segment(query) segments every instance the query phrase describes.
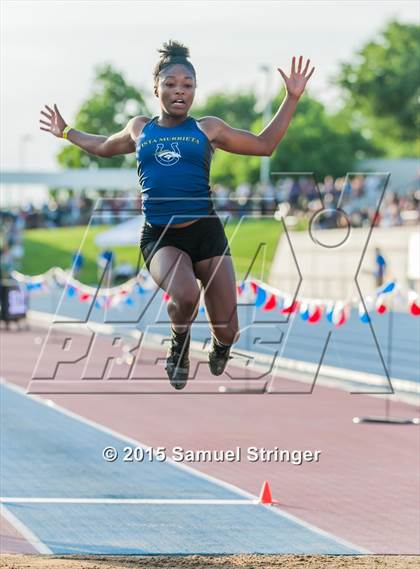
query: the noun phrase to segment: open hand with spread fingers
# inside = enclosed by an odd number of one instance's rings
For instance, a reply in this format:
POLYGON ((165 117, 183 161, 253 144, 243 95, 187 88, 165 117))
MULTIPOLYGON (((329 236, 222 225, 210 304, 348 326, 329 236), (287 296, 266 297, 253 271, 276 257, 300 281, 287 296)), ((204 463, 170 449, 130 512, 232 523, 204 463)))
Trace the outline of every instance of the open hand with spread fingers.
POLYGON ((301 96, 309 79, 312 75, 315 69, 314 66, 307 76, 310 60, 308 59, 303 70, 302 71, 303 57, 299 57, 298 65, 296 70, 296 57, 293 55, 290 76, 289 78, 282 69, 278 67, 278 70, 283 77, 288 95, 297 98, 301 96))
POLYGON ((59 111, 56 104, 54 104, 54 110, 47 105, 45 107, 47 111, 41 110, 41 114, 49 120, 45 120, 39 119, 40 124, 46 127, 40 126, 40 129, 51 133, 55 136, 61 138, 63 133, 63 131, 67 124, 64 120, 59 111))

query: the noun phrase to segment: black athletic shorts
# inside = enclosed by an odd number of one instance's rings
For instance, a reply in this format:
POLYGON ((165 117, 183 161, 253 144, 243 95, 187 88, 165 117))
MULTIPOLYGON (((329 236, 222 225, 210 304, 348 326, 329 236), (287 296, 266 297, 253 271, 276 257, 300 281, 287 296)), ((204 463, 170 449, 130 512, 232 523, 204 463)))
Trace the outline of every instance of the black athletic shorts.
POLYGON ((216 256, 227 255, 231 255, 230 250, 222 222, 214 210, 210 216, 204 217, 185 227, 177 228, 173 228, 169 225, 167 226, 155 225, 145 221, 141 231, 140 247, 147 269, 150 270, 150 263, 152 258, 156 251, 165 246, 171 245, 185 251, 190 257, 193 263, 199 261, 216 256))

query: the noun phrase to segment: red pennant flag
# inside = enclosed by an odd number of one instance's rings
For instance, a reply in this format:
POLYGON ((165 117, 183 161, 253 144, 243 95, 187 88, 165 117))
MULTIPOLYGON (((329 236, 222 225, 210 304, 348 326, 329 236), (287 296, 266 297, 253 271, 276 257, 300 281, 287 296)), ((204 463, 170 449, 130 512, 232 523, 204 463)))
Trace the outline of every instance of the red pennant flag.
POLYGON ((377 313, 382 314, 386 312, 387 310, 387 306, 382 295, 380 295, 377 300, 375 306, 377 313))
POLYGON ((413 302, 410 307, 410 311, 412 315, 417 316, 419 316, 420 314, 420 306, 413 302))
POLYGON ((318 322, 321 318, 322 314, 322 309, 319 305, 315 305, 310 312, 308 320, 309 323, 314 323, 318 322))
POLYGON ((286 314, 294 313, 298 308, 299 306, 299 302, 300 301, 296 300, 289 304, 289 303, 282 308, 281 313, 286 314))
POLYGON ((263 309, 267 311, 272 310, 276 307, 277 302, 277 298, 275 294, 272 294, 263 307, 263 309))
POLYGON ((411 290, 408 293, 408 298, 410 313, 414 316, 419 316, 420 314, 420 306, 417 293, 415 291, 411 290))

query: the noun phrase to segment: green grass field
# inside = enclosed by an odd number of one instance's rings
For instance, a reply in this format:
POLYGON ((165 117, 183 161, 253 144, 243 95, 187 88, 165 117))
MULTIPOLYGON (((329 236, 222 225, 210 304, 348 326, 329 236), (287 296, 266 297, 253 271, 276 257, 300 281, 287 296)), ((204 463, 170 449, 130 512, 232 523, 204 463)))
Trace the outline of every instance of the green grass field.
MULTIPOLYGON (((85 266, 77 278, 85 284, 95 284, 97 280, 96 258, 100 251, 94 242, 94 237, 99 233, 107 230, 110 226, 93 226, 91 227, 79 227, 27 230, 24 234, 24 249, 25 253, 21 269, 26 275, 34 275, 42 273, 55 266, 65 269, 70 267, 73 252, 78 250, 82 246, 81 250, 85 259, 85 266)), ((231 238, 237 228, 237 222, 233 221, 226 226, 226 233, 229 240, 237 278, 238 280, 244 277, 250 268, 250 273, 258 278, 267 279, 278 241, 282 232, 282 224, 274 219, 254 220, 244 220, 234 239, 231 238), (251 264, 261 242, 266 245, 260 249, 252 268, 251 264)), ((117 264, 127 260, 136 267, 142 266, 143 261, 138 247, 114 247, 117 264)))

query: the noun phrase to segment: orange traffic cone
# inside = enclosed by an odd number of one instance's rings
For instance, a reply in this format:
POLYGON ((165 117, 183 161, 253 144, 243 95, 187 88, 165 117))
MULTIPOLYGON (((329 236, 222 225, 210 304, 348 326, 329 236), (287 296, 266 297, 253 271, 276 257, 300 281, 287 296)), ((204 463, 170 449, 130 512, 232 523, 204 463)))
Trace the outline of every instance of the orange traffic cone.
POLYGON ((268 481, 264 481, 259 498, 259 502, 260 504, 269 505, 277 505, 281 503, 277 500, 273 500, 270 487, 268 481))

